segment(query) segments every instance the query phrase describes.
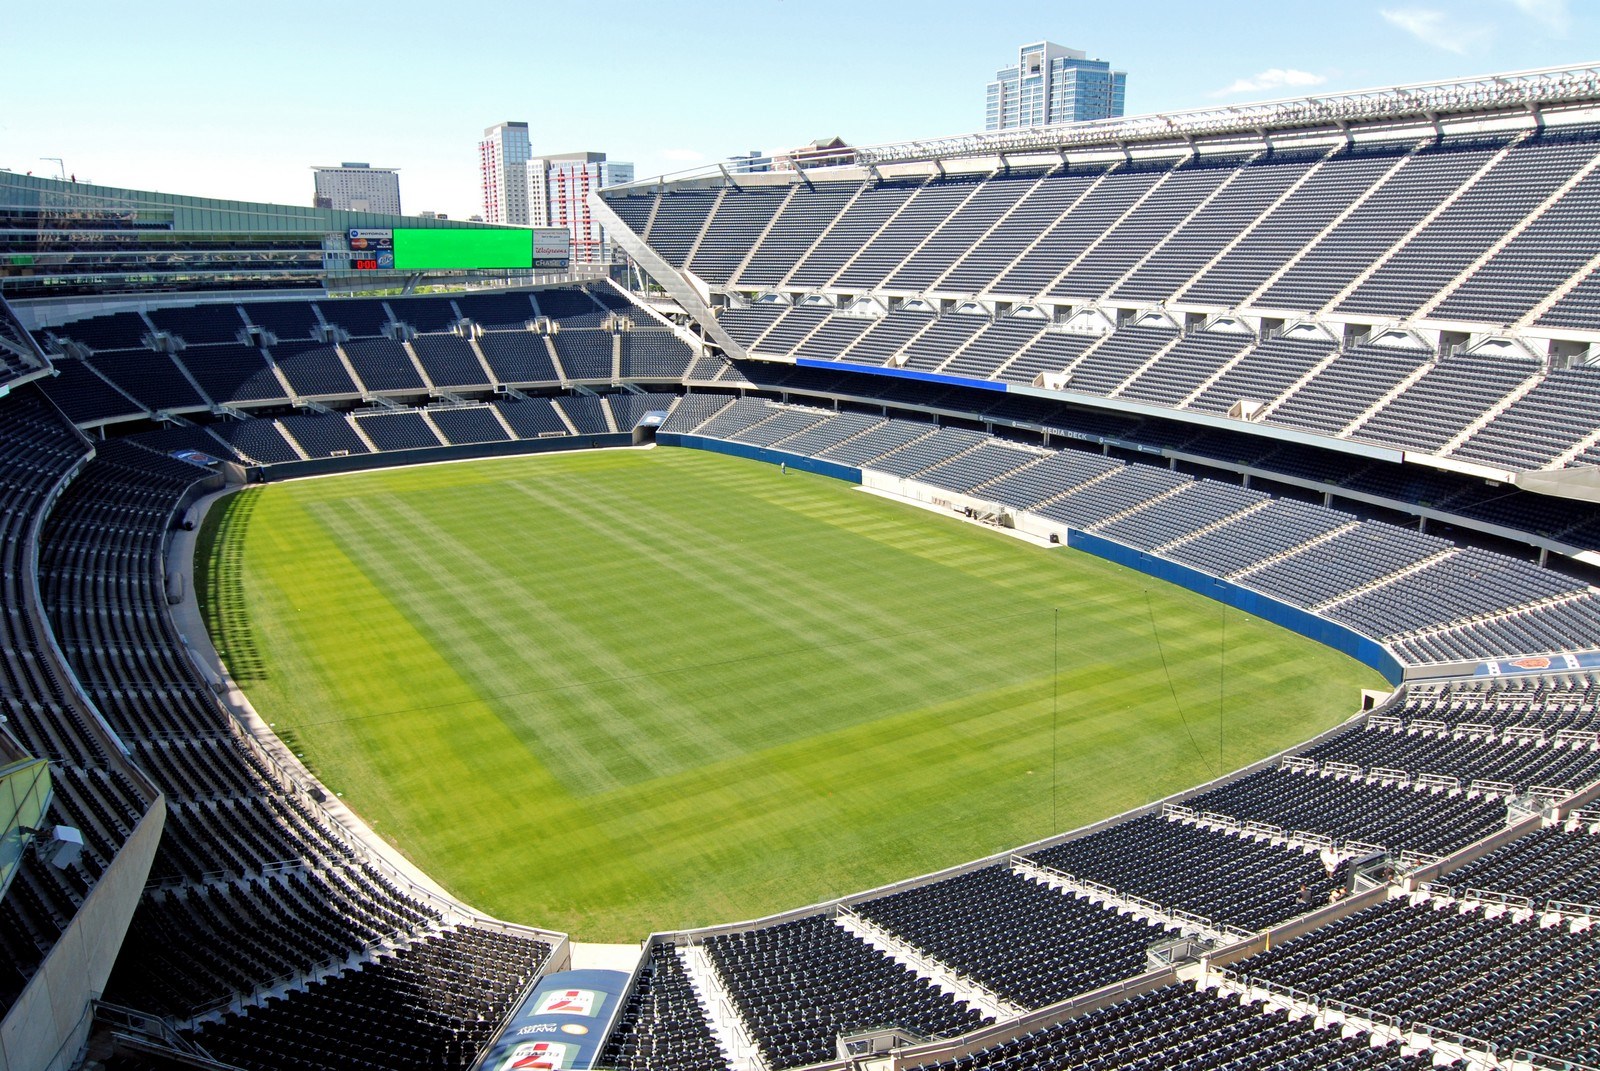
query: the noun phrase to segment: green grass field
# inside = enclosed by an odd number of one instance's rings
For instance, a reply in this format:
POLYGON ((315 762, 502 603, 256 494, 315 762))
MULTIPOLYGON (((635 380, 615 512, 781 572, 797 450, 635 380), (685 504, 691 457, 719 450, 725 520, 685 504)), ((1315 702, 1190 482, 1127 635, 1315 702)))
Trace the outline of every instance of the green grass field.
POLYGON ((1063 548, 1048 550, 826 479, 704 452, 666 448, 559 455, 402 469, 274 485, 234 495, 208 516, 197 585, 218 647, 259 710, 347 803, 437 879, 471 903, 508 919, 566 930, 583 940, 635 941, 648 932, 754 917, 966 861, 1144 803, 1296 742, 1350 715, 1377 674, 1308 640, 1110 563, 1063 548))

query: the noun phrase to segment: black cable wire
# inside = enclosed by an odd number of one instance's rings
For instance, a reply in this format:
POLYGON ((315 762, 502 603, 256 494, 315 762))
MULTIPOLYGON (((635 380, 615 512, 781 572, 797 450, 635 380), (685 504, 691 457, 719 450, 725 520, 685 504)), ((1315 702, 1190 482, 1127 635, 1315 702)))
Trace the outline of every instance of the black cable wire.
POLYGON ((1177 695, 1157 626, 1149 591, 1145 589, 1144 594, 1152 632, 1173 701, 1187 735, 1202 765, 1208 769, 1212 768, 1191 730, 1177 695))

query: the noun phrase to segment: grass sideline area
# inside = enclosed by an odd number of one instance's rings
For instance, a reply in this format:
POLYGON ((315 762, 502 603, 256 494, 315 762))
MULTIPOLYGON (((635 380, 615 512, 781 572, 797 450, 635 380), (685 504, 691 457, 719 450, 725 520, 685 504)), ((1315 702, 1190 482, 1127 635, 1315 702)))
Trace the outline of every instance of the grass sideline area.
POLYGON ((636 941, 648 932, 748 919, 961 863, 1140 805, 1300 741, 1352 714, 1361 687, 1384 687, 1377 673, 1327 648, 1217 603, 1074 550, 1042 548, 820 477, 702 451, 660 448, 566 454, 397 469, 270 485, 232 495, 209 513, 197 557, 197 589, 218 649, 261 713, 333 791, 442 884, 487 912, 596 941, 636 941))

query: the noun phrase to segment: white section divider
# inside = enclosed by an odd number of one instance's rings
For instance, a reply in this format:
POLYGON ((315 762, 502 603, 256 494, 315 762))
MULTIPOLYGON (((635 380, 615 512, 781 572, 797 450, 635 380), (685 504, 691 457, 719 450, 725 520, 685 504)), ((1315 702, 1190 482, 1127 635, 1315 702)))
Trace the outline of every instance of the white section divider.
POLYGON ((702 947, 695 945, 682 945, 677 952, 686 969, 690 983, 706 1012, 711 1030, 725 1051, 730 1054, 729 1071, 770 1071, 747 1026, 702 947))
POLYGON ((960 975, 944 963, 926 954, 885 929, 841 906, 833 921, 839 926, 923 977, 940 989, 967 1003, 971 1007, 999 1021, 1004 1021, 1023 1015, 1027 1009, 1010 1002, 978 983, 960 975))

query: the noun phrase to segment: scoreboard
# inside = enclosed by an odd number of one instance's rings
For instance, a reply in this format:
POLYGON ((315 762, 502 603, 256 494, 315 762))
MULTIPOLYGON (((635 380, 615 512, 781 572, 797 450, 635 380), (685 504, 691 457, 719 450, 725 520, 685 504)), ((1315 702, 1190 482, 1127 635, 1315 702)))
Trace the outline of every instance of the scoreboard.
POLYGON ((392 270, 402 271, 567 268, 570 262, 570 233, 564 228, 408 228, 378 229, 352 228, 347 232, 353 270, 361 271, 392 270))

